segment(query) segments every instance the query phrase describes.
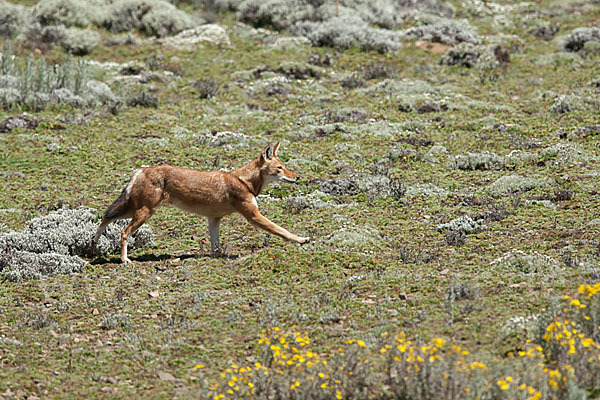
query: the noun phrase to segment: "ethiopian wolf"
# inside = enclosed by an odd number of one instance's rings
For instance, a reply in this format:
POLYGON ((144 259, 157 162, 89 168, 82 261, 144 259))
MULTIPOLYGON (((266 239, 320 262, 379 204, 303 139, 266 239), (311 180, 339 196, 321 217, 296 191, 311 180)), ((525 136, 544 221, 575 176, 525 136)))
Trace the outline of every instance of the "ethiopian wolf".
POLYGON ((287 169, 276 155, 280 143, 271 144, 262 151, 258 158, 243 166, 230 172, 205 172, 170 166, 158 166, 141 168, 136 171, 117 199, 109 206, 93 239, 95 244, 108 224, 117 219, 132 218, 121 234, 121 261, 126 264, 131 262, 127 255, 127 237, 138 229, 163 204, 171 205, 207 218, 212 252, 219 253, 219 226, 222 218, 235 212, 242 214, 251 224, 290 241, 302 244, 309 241, 309 237, 300 237, 273 223, 259 213, 256 197, 270 182, 280 181, 294 183, 298 180, 297 175, 287 169))

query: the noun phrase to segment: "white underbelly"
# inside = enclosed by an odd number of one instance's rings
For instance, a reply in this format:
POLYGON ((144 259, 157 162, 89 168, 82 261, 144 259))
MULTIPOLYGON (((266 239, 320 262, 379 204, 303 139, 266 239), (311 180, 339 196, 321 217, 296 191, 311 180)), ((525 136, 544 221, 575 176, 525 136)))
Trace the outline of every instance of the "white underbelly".
POLYGON ((209 217, 220 217, 225 216, 231 214, 235 211, 226 205, 220 205, 200 204, 177 201, 178 200, 171 200, 164 205, 178 208, 184 211, 192 213, 200 216, 209 217))

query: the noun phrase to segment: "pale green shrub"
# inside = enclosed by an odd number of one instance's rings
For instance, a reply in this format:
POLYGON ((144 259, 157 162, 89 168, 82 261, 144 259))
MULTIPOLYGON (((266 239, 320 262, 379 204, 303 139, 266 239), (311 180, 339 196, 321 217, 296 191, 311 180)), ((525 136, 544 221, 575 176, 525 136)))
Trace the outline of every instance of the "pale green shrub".
POLYGON ((432 24, 414 27, 404 30, 400 32, 405 38, 415 40, 424 40, 432 42, 436 42, 453 45, 464 42, 475 44, 479 43, 481 40, 479 36, 471 26, 467 22, 451 20, 446 20, 441 22, 437 22, 432 24))
POLYGON ((187 14, 166 1, 162 0, 117 0, 108 8, 106 17, 103 23, 106 28, 112 32, 120 32, 129 31, 134 29, 149 35, 155 35, 161 37, 173 34, 193 26, 193 19, 187 14))
POLYGON ((4 0, 0 0, 0 36, 9 37, 13 37, 18 33, 29 23, 30 15, 29 10, 25 7, 21 5, 8 2, 4 0))
POLYGON ((66 29, 64 37, 62 39, 61 44, 66 51, 75 55, 85 55, 90 53, 97 45, 101 36, 94 30, 73 28, 66 29))
POLYGON ((85 27, 92 23, 97 23, 103 14, 99 9, 106 7, 107 2, 102 0, 81 1, 79 0, 40 0, 37 5, 33 7, 32 12, 33 18, 44 26, 50 25, 61 24, 68 26, 76 26, 85 27))

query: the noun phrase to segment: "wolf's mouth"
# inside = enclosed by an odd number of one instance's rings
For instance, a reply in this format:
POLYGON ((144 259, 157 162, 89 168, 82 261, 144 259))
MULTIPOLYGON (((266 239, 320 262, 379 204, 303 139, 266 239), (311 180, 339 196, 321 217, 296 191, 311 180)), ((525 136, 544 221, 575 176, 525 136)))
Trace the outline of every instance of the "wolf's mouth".
POLYGON ((299 178, 297 176, 295 179, 291 179, 284 176, 281 177, 282 180, 290 183, 294 183, 298 181, 299 178))

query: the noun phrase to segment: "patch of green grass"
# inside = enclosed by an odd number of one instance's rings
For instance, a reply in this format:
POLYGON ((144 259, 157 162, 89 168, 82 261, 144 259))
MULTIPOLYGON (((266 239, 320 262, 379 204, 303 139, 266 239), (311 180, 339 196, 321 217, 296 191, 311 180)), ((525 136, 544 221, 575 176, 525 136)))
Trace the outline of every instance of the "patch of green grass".
MULTIPOLYGON (((95 207, 101 212, 114 200, 135 169, 143 165, 168 164, 200 169, 235 168, 256 157, 267 142, 282 140, 281 159, 311 160, 318 164, 303 169, 301 185, 269 187, 257 201, 264 215, 294 233, 309 235, 313 243, 300 247, 252 228, 240 215, 225 218, 221 230, 226 257, 211 257, 206 221, 174 209, 161 208, 148 223, 157 235, 155 247, 132 252, 133 266, 120 266, 117 255, 90 265, 84 273, 17 284, 4 281, 0 287, 0 336, 19 341, 1 345, 0 392, 19 389, 42 398, 193 397, 199 384, 190 368, 199 363, 207 366, 206 377, 215 377, 234 360, 255 360, 257 339, 263 326, 297 326, 314 338, 314 349, 324 351, 348 338, 360 339, 384 331, 404 331, 408 337, 424 339, 441 336, 490 359, 521 349, 526 337, 505 337, 501 332, 510 317, 539 315, 555 299, 574 292, 579 284, 590 279, 584 268, 567 266, 563 261, 564 248, 597 266, 599 225, 587 225, 600 205, 596 184, 598 169, 593 161, 552 167, 537 162, 520 165, 513 171, 465 171, 452 168, 454 155, 488 151, 504 156, 516 149, 536 153, 558 142, 568 142, 557 134, 600 123, 597 112, 583 108, 561 116, 548 112, 553 99, 542 97, 544 92, 598 96, 588 83, 598 72, 597 56, 582 60, 581 64, 535 65, 536 57, 556 50, 553 43, 535 39, 516 23, 508 30, 524 39, 523 53, 514 54, 494 81, 481 82, 476 70, 438 65, 440 55, 428 53, 408 43, 397 56, 351 50, 343 52, 305 46, 291 51, 269 50, 258 41, 232 36, 230 49, 206 45, 191 52, 163 48, 153 42, 137 48, 99 46, 87 59, 118 62, 139 61, 160 52, 166 65, 175 65, 182 75, 167 83, 157 81, 127 89, 111 82, 114 93, 150 88, 160 101, 157 109, 125 108, 114 116, 104 109, 93 111, 64 108, 32 114, 45 122, 34 131, 17 129, 0 135, 0 208, 19 211, 0 214, 0 226, 20 230, 30 218, 45 214, 57 203, 95 207), (448 191, 441 195, 416 194, 393 198, 364 193, 330 197, 339 208, 305 209, 294 213, 284 207, 286 198, 316 191, 324 180, 373 174, 374 165, 382 160, 406 186, 429 185, 448 191), (405 93, 389 96, 341 87, 339 77, 377 63, 397 71, 397 80, 422 80, 434 88, 448 90, 450 110, 431 113, 402 112, 397 108, 405 93), (247 87, 267 78, 236 80, 233 74, 269 66, 274 70, 286 61, 306 62, 312 54, 335 54, 335 60, 319 79, 289 79, 290 93, 283 95, 252 94, 247 87), (544 177, 573 186, 572 199, 553 202, 555 209, 525 203, 529 200, 552 197, 553 189, 538 189, 492 199, 483 189, 507 174, 544 177), (300 128, 327 123, 326 112, 344 108, 359 109, 378 121, 407 124, 390 140, 368 135, 364 123, 340 123, 341 132, 304 138, 294 135, 300 128), (449 245, 436 225, 494 209, 506 209, 510 215, 480 232, 469 234, 462 245, 449 245), (551 271, 529 272, 492 263, 514 249, 540 253, 557 261, 551 271), (375 228, 381 238, 370 246, 341 247, 324 239, 344 227, 375 228), (257 146, 234 142, 214 147, 201 144, 192 136, 207 131, 238 131, 262 144, 257 146), (452 283, 461 281, 480 288, 480 296, 471 308, 463 301, 448 304, 446 293, 452 283), (400 142, 404 137, 427 138, 450 152, 431 163, 422 158, 429 148, 400 142), (215 99, 200 99, 190 82, 212 77, 220 86, 215 99), (397 146, 416 151, 413 156, 385 161, 391 149, 397 146), (119 315, 123 322, 102 327, 103 318, 119 315), (159 379, 158 372, 167 372, 182 380, 175 383, 159 379), (49 142, 60 143, 60 151, 47 151, 49 142), (356 126, 362 134, 343 138, 356 126)), ((600 18, 597 7, 591 13, 550 13, 563 34, 600 18)), ((598 157, 597 135, 567 139, 589 153, 598 157)), ((540 0, 533 7, 559 7, 540 0)), ((365 82, 365 87, 384 81, 382 77, 365 82)), ((0 110, 0 120, 17 113, 0 110)), ((224 22, 232 30, 233 23, 227 15, 224 22)), ((48 57, 62 58, 57 49, 48 57)), ((474 17, 471 24, 485 24, 474 17)))

